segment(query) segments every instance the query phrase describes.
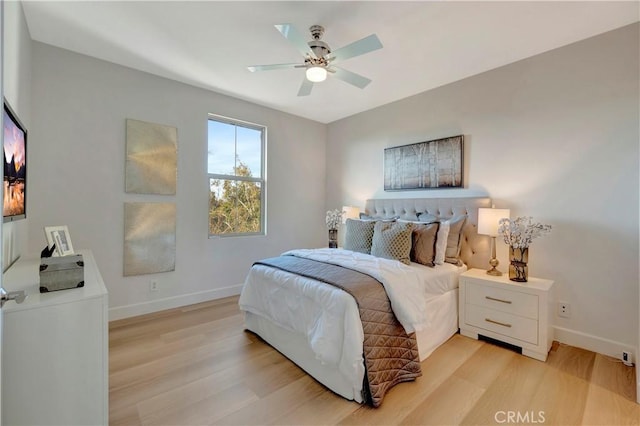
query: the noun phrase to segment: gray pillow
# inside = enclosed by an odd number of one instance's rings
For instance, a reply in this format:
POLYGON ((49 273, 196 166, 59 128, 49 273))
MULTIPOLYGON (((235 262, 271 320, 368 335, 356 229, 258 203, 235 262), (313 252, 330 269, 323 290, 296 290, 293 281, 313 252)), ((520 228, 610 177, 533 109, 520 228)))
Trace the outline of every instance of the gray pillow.
POLYGON ((436 238, 440 223, 438 222, 432 222, 434 223, 422 224, 414 224, 412 234, 412 245, 410 257, 411 261, 432 267, 435 266, 436 238))
POLYGON ((374 232, 375 221, 367 221, 348 218, 346 222, 344 249, 369 254, 371 253, 372 240, 374 232))
POLYGON ((445 262, 457 265, 461 265, 462 263, 459 258, 462 239, 462 230, 467 218, 466 214, 465 215, 456 216, 448 220, 450 226, 445 253, 445 262))
POLYGON ((412 237, 412 230, 413 224, 409 222, 385 222, 379 221, 375 223, 373 239, 371 250, 372 255, 378 257, 398 260, 406 264, 410 264, 410 257, 412 237))

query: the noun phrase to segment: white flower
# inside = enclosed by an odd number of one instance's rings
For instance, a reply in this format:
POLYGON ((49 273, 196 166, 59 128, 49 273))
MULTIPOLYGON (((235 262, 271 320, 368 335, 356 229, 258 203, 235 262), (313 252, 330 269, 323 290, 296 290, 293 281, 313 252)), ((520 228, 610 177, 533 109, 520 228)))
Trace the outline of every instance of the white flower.
POLYGON ((337 229, 340 224, 341 224, 342 220, 342 216, 344 212, 337 209, 333 210, 331 210, 327 211, 326 216, 326 224, 328 229, 337 229))
POLYGON ((507 218, 500 219, 499 224, 498 233, 502 235, 504 242, 514 248, 528 248, 532 241, 534 239, 544 235, 550 232, 552 228, 551 225, 545 225, 532 222, 533 218, 531 217, 518 217, 512 221, 507 218))

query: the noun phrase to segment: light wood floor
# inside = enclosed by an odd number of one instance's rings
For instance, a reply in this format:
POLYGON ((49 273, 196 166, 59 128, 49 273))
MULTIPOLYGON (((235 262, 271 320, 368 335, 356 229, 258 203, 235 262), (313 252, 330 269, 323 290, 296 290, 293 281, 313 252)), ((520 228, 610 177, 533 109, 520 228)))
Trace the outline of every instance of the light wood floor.
POLYGON ((562 344, 554 345, 546 364, 490 344, 455 335, 422 363, 423 376, 414 382, 400 384, 389 392, 380 408, 374 409, 340 398, 326 389, 276 351, 253 335, 243 331, 242 318, 237 307, 237 296, 192 306, 110 323, 110 425, 267 424, 386 424, 536 424, 555 425, 596 424, 601 425, 640 424, 640 405, 635 404, 635 371, 612 358, 562 344))

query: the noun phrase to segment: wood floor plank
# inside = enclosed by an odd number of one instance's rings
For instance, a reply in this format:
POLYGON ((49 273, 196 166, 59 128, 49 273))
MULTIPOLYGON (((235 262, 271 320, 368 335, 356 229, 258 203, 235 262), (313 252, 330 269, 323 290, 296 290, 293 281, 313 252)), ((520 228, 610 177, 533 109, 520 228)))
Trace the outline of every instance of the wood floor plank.
POLYGON ((198 395, 198 399, 180 398, 178 403, 173 403, 170 408, 164 407, 150 411, 141 412, 142 424, 146 426, 161 425, 205 425, 214 423, 219 419, 229 414, 242 410, 253 402, 259 401, 259 397, 254 393, 243 383, 238 383, 213 394, 208 394, 203 398, 202 394, 194 393, 185 388, 183 396, 198 395))
POLYGON ((161 338, 157 337, 143 341, 138 341, 135 345, 121 346, 111 349, 109 360, 109 369, 112 374, 135 366, 141 364, 166 357, 186 349, 190 349, 207 344, 204 334, 196 336, 190 336, 182 340, 169 343, 163 342, 161 338))
POLYGON ((217 420, 226 415, 241 410, 252 402, 260 400, 257 396, 243 384, 239 383, 218 393, 202 399, 182 405, 174 405, 171 410, 163 410, 150 413, 146 416, 142 416, 142 424, 146 426, 167 425, 207 425, 214 424, 217 420))
POLYGON ((268 368, 258 371, 251 375, 243 378, 248 387, 260 397, 264 397, 295 381, 301 377, 308 374, 284 357, 277 362, 270 364, 268 368))
POLYGON ((110 389, 119 389, 140 382, 160 377, 168 372, 186 367, 195 362, 207 360, 212 363, 217 364, 221 370, 227 365, 235 363, 241 360, 247 361, 253 356, 266 350, 263 346, 259 346, 252 343, 248 344, 246 339, 241 334, 228 339, 224 345, 219 342, 210 343, 192 348, 141 364, 110 374, 110 389))
POLYGON ((361 407, 352 414, 341 420, 340 424, 389 425, 398 423, 400 419, 398 413, 406 413, 410 412, 444 382, 456 369, 470 358, 484 343, 459 335, 454 335, 446 344, 435 350, 431 356, 421 363, 423 376, 412 382, 403 383, 392 388, 385 397, 381 406, 375 409, 365 406, 361 407))
POLYGON ((635 368, 625 365, 619 360, 605 355, 595 354, 595 360, 593 370, 591 377, 591 383, 608 390, 613 391, 617 394, 626 398, 631 401, 636 401, 635 368))
POLYGON ((224 417, 215 422, 216 424, 227 425, 261 425, 275 422, 278 418, 289 413, 308 401, 326 391, 326 388, 309 376, 305 375, 263 398, 256 401, 231 414, 224 417))
POLYGON ((573 347, 563 344, 559 344, 554 351, 551 351, 547 360, 546 365, 552 369, 562 371, 572 376, 585 380, 590 380, 592 374, 595 357, 595 353, 587 350, 573 347))
MULTIPOLYGON (((220 357, 214 356, 199 361, 195 361, 180 368, 163 371, 148 378, 136 381, 119 388, 110 388, 110 411, 116 411, 123 410, 142 401, 149 399, 175 388, 207 376, 224 369, 224 365, 220 365, 216 362, 220 357)), ((252 367, 269 366, 273 357, 281 357, 281 355, 264 350, 253 358, 249 358, 243 363, 234 363, 229 366, 237 368, 237 380, 241 382, 243 375, 252 373, 252 367), (268 358, 267 362, 261 362, 260 357, 268 358)))
POLYGON ((537 413, 544 413, 545 422, 550 424, 569 425, 580 425, 582 418, 588 393, 589 381, 592 373, 595 357, 594 353, 586 350, 570 347, 566 345, 559 345, 556 351, 549 356, 541 383, 534 395, 532 404, 529 409, 537 413))
POLYGON ((485 390, 479 386, 464 379, 452 375, 444 382, 411 412, 400 421, 400 424, 407 425, 458 425, 461 421, 481 397, 485 390))
POLYGON ((516 353, 491 344, 485 344, 478 349, 472 356, 453 373, 455 376, 474 384, 483 389, 487 389, 495 380, 496 378, 515 357, 520 356, 516 353))
POLYGON ((142 424, 138 412, 136 405, 129 405, 118 407, 111 407, 111 398, 110 396, 109 419, 109 425, 114 426, 138 426, 142 424))
POLYGON ((542 413, 546 424, 561 425, 577 425, 581 424, 590 382, 562 371, 555 371, 548 368, 543 376, 539 386, 527 411, 532 411, 535 413, 542 413))
POLYGON ((339 397, 314 380, 281 354, 251 333, 243 331, 243 319, 237 307, 237 296, 110 323, 110 424, 128 426, 166 424, 285 424, 289 425, 330 424, 487 424, 506 423, 508 411, 513 413, 512 423, 622 425, 640 424, 640 405, 635 404, 635 369, 624 366, 616 360, 562 344, 554 344, 546 363, 531 359, 506 349, 456 334, 422 363, 423 376, 414 382, 403 383, 390 390, 380 408, 373 409, 339 397))
POLYGON ((441 385, 433 392, 415 409, 402 419, 401 424, 433 424, 437 425, 448 424, 459 424, 489 386, 506 366, 517 354, 489 344, 484 344, 441 385), (451 398, 451 395, 456 395, 456 398, 451 398))
POLYGON ((635 369, 624 365, 620 361, 604 355, 596 354, 592 377, 585 406, 584 413, 581 423, 585 425, 600 425, 604 424, 619 425, 640 425, 640 406, 635 401, 635 369))
POLYGON ((516 356, 505 367, 461 422, 466 425, 480 425, 495 424, 497 411, 515 411, 526 412, 532 410, 533 397, 541 383, 543 375, 547 367, 544 363, 524 356, 516 356))
POLYGON ((216 307, 212 309, 200 309, 183 312, 179 311, 174 311, 170 314, 160 316, 154 319, 150 319, 146 317, 139 323, 132 323, 127 327, 110 327, 109 341, 111 346, 115 346, 133 341, 137 339, 144 339, 162 334, 167 334, 173 331, 187 330, 189 326, 199 325, 230 317, 235 317, 236 321, 242 319, 238 315, 237 306, 230 301, 225 304, 216 307))
POLYGON ((341 420, 359 408, 359 404, 337 396, 331 392, 326 391, 321 393, 314 398, 308 401, 294 409, 276 418, 272 423, 278 425, 331 425, 336 424, 341 420))
POLYGON ((253 356, 241 362, 234 362, 233 351, 227 355, 231 362, 215 362, 220 359, 215 356, 201 360, 171 371, 164 371, 160 374, 146 380, 139 381, 119 389, 111 389, 110 394, 110 410, 123 410, 131 406, 152 398, 176 388, 179 388, 191 382, 222 372, 235 378, 236 382, 241 382, 245 378, 267 368, 271 365, 284 359, 282 355, 263 344, 253 356))

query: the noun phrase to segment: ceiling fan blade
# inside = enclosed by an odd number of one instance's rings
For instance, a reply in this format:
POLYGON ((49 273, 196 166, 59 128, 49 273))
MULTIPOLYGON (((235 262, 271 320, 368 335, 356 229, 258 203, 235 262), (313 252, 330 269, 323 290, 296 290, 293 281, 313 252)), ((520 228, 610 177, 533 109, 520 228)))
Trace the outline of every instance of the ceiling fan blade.
POLYGON ((334 66, 335 70, 334 76, 350 84, 362 89, 366 87, 372 80, 369 79, 363 76, 339 67, 334 66))
POLYGON ((302 55, 306 57, 308 55, 314 58, 316 57, 314 53, 303 36, 290 24, 276 24, 275 26, 282 34, 286 38, 297 48, 302 55))
POLYGON ((313 87, 313 82, 310 81, 305 77, 304 76, 302 84, 300 88, 297 96, 309 96, 313 87))
POLYGON ((333 51, 330 56, 335 58, 335 61, 344 60, 367 53, 382 48, 383 46, 378 38, 375 34, 369 36, 333 51))
POLYGON ((279 64, 263 65, 259 65, 249 66, 247 67, 249 71, 253 72, 260 71, 265 71, 279 69, 294 68, 298 66, 300 66, 300 64, 294 63, 289 63, 285 64, 279 64))

